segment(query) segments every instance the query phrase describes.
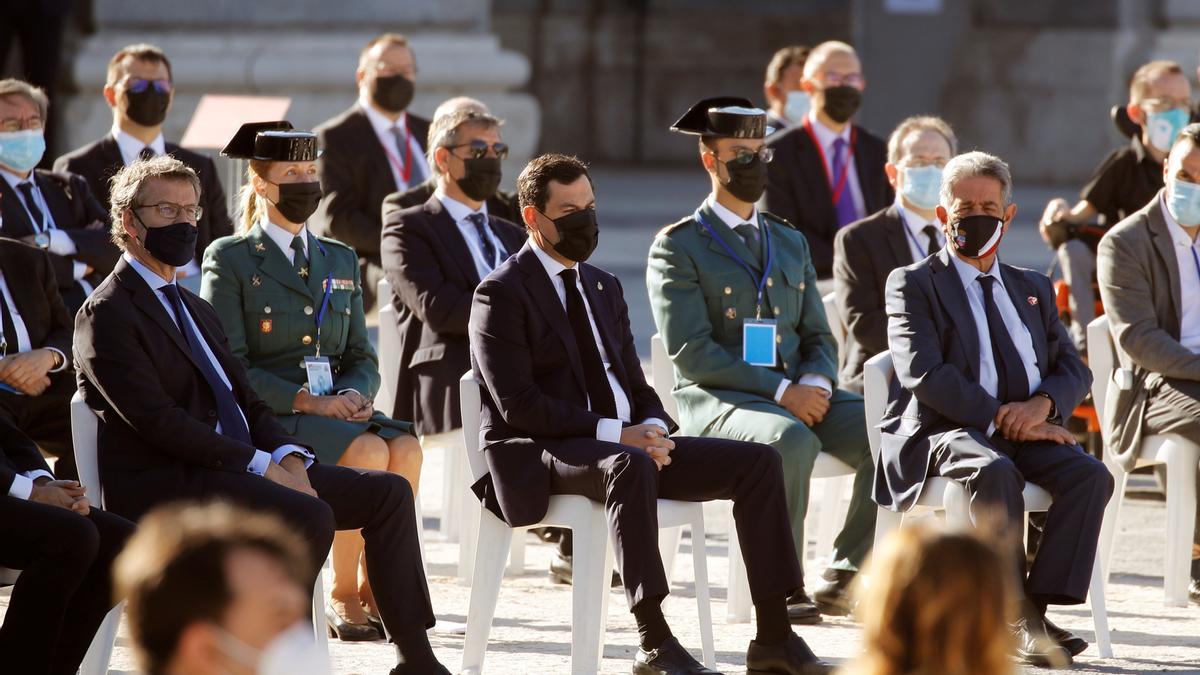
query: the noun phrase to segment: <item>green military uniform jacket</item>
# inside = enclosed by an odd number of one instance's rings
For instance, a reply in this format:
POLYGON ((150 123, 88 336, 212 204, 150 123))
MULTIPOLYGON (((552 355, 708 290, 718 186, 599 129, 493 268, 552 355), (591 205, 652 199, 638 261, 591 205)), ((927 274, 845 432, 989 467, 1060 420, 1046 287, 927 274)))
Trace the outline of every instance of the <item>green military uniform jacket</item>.
POLYGON ((742 358, 742 320, 756 316, 757 285, 766 260, 756 260, 739 235, 729 228, 705 202, 699 211, 714 233, 754 269, 754 278, 736 262, 708 230, 692 216, 660 230, 650 249, 646 278, 653 315, 665 347, 672 360, 676 374, 675 398, 679 406, 681 431, 688 435, 703 435, 712 423, 731 409, 752 401, 773 402, 782 377, 794 382, 807 373, 821 375, 836 383, 836 344, 828 326, 807 243, 803 235, 777 216, 761 211, 760 227, 766 228, 774 258, 764 291, 762 317, 777 320, 777 369, 747 364, 742 358))
POLYGON ((298 274, 276 243, 264 231, 261 224, 255 224, 246 234, 223 237, 211 243, 204 256, 201 296, 214 307, 221 319, 232 352, 241 360, 257 393, 273 409, 286 430, 315 449, 319 461, 335 463, 349 443, 364 431, 373 430, 388 438, 412 429, 407 422, 396 422, 377 411, 369 421, 353 422, 294 413, 292 406, 297 391, 308 382, 303 358, 316 355, 317 333, 315 319, 320 310, 327 278, 333 277, 333 289, 320 331, 320 355, 329 358, 334 380, 334 391, 353 389, 372 399, 380 386, 377 356, 367 336, 357 253, 341 242, 307 233, 309 265, 307 279, 298 274))

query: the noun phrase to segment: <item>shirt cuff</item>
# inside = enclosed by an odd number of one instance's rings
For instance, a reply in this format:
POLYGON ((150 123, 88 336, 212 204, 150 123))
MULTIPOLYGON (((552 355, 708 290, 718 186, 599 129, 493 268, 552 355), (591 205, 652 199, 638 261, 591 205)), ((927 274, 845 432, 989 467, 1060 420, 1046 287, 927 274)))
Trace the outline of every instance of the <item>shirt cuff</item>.
POLYGON ((823 375, 815 374, 805 374, 800 377, 796 384, 816 387, 824 390, 827 398, 831 397, 833 392, 833 385, 829 378, 823 375))
POLYGON ((781 379, 774 396, 775 403, 780 403, 787 389, 791 382, 788 378, 785 377, 781 379))
POLYGON ((272 455, 261 450, 255 449, 254 455, 247 468, 248 472, 260 476, 264 476, 272 459, 272 455))
POLYGON ((10 487, 8 492, 8 496, 26 501, 30 498, 34 484, 32 479, 24 475, 16 474, 10 487))
POLYGON ((281 460, 292 454, 299 454, 304 460, 306 470, 314 463, 315 456, 306 449, 300 446, 292 444, 289 444, 278 447, 271 455, 271 459, 276 463, 281 463, 281 460))
POLYGON ((600 420, 597 424, 596 439, 602 441, 614 443, 619 443, 623 426, 622 421, 618 419, 606 418, 600 420))
POLYGON ((42 477, 46 477, 53 481, 55 478, 51 472, 41 469, 37 469, 21 473, 33 482, 42 477))
POLYGON ((52 229, 48 232, 50 239, 48 248, 49 252, 62 256, 67 256, 77 254, 77 247, 67 232, 59 229, 52 229))
POLYGON ((51 369, 48 373, 56 373, 65 370, 67 366, 67 359, 64 353, 59 349, 52 347, 45 347, 48 349, 58 354, 61 358, 61 364, 57 367, 51 369))
POLYGON ((73 271, 73 277, 77 282, 86 276, 88 266, 85 263, 77 261, 72 261, 73 271))
POLYGON ((657 418, 647 418, 641 422, 643 424, 654 425, 660 427, 665 435, 669 435, 669 430, 667 425, 664 421, 657 418))

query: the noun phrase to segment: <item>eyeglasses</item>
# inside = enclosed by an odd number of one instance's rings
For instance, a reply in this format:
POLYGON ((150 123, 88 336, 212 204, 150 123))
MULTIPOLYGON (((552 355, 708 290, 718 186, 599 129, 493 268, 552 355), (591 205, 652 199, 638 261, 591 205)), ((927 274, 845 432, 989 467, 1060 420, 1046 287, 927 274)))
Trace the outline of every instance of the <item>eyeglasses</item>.
POLYGON ((35 115, 27 118, 6 118, 0 121, 0 132, 14 132, 26 130, 39 130, 43 128, 43 121, 39 116, 35 115))
MULTIPOLYGON (((755 151, 744 149, 739 149, 735 151, 735 156, 726 162, 728 164, 734 164, 743 166, 751 164, 756 157, 764 163, 770 163, 773 159, 775 151, 774 147, 764 146, 755 151)), ((715 158, 717 153, 713 153, 715 158)))
POLYGON ((452 151, 464 147, 470 148, 470 158, 477 159, 485 157, 490 149, 498 159, 504 160, 509 154, 509 145, 499 142, 490 145, 486 142, 481 140, 476 140, 465 143, 446 147, 452 151))
POLYGON ((414 79, 417 73, 415 64, 411 64, 398 65, 379 61, 374 64, 374 69, 377 75, 381 77, 386 77, 399 74, 410 80, 414 79))
POLYGON ((162 202, 155 204, 146 204, 133 207, 135 209, 153 208, 162 218, 174 222, 180 214, 184 214, 190 221, 195 222, 199 220, 203 214, 203 208, 198 205, 183 205, 167 202, 162 202))
POLYGON ((922 168, 932 166, 940 168, 944 168, 949 161, 945 159, 932 159, 909 157, 900 164, 907 168, 922 168))
POLYGON ((1189 109, 1192 102, 1188 99, 1152 98, 1141 101, 1141 105, 1147 112, 1156 113, 1178 108, 1189 109))
POLYGON ((861 73, 850 73, 846 74, 830 73, 825 73, 821 79, 826 87, 846 86, 859 87, 864 83, 864 79, 861 73))
POLYGON ((132 93, 142 93, 148 90, 151 86, 160 93, 165 94, 170 94, 172 87, 170 80, 166 79, 162 79, 150 80, 142 78, 132 78, 128 81, 127 90, 132 93))

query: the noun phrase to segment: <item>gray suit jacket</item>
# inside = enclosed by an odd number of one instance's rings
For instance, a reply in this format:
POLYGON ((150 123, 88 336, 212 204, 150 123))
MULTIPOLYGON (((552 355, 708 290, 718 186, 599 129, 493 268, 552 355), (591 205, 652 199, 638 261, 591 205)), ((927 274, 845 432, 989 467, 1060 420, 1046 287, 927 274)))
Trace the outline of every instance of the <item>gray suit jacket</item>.
POLYGON ((1134 467, 1143 430, 1143 420, 1148 394, 1162 377, 1200 381, 1200 356, 1181 346, 1181 296, 1180 271, 1170 233, 1162 211, 1161 198, 1157 196, 1144 207, 1116 225, 1101 239, 1098 250, 1098 275, 1101 294, 1114 341, 1120 346, 1119 367, 1133 371, 1133 387, 1123 390, 1111 385, 1107 389, 1107 402, 1103 424, 1109 448, 1115 451, 1117 460, 1127 470, 1134 467))
MULTIPOLYGON (((946 249, 934 256, 892 272, 887 283, 888 342, 896 372, 881 428, 881 449, 875 476, 875 500, 882 506, 899 512, 910 508, 920 494, 941 436, 954 429, 972 428, 985 435, 1002 403, 979 386, 980 360, 979 339, 965 290, 946 249)), ((1060 418, 1079 405, 1090 387, 1091 374, 1081 360, 1058 317, 1051 283, 1044 274, 1000 263, 1004 285, 1032 337, 1042 381, 1037 390, 1051 395, 1060 418)))

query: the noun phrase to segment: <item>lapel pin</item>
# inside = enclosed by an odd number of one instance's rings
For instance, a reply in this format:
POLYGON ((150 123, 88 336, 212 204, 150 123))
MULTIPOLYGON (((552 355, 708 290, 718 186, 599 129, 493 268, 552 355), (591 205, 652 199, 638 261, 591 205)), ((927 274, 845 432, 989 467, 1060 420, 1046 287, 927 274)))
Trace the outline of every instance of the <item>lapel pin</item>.
POLYGON ((1038 305, 1038 299, 1034 296, 1028 296, 1027 301, 1029 305, 1034 306, 1038 305))
POLYGON ((264 244, 261 242, 259 242, 255 244, 255 251, 258 252, 265 252, 266 248, 264 244))
POLYGON ((737 318, 737 312, 735 308, 731 307, 726 309, 726 317, 731 320, 737 318))
POLYGON ((260 332, 264 334, 268 334, 272 332, 273 326, 272 320, 268 319, 264 319, 260 321, 260 332))
POLYGON ((598 281, 596 285, 598 291, 603 291, 603 287, 602 283, 598 281))
POLYGON ((262 282, 261 277, 256 274, 251 276, 251 281, 252 285, 256 287, 261 286, 262 282))
POLYGON ((302 266, 299 271, 299 276, 302 278, 307 279, 309 275, 309 268, 306 266, 302 266))

